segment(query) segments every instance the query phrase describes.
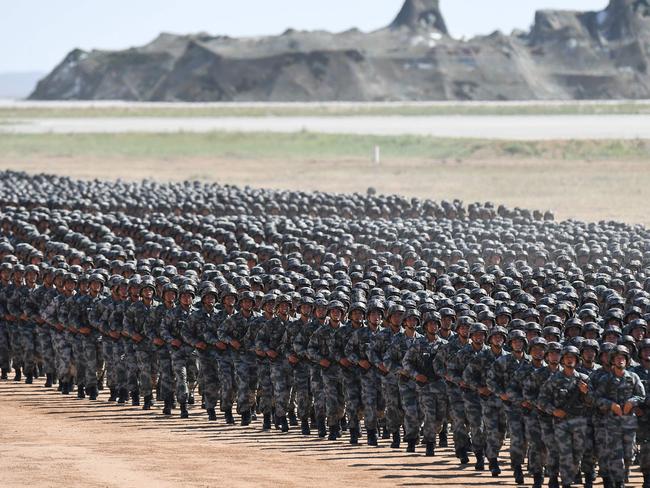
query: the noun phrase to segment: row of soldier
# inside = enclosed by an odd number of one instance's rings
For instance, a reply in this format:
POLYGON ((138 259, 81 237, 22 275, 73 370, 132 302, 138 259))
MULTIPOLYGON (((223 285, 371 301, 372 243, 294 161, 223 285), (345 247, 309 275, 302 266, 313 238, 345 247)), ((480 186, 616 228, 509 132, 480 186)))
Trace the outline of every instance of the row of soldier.
POLYGON ((368 445, 378 445, 378 437, 391 438, 391 447, 399 449, 402 435, 410 453, 422 439, 427 456, 434 456, 437 441, 446 448, 446 429, 450 420, 455 452, 461 464, 469 463, 469 452, 473 452, 476 470, 484 471, 484 456, 494 477, 501 473, 498 458, 507 434, 510 438, 509 455, 516 482, 523 483, 525 462, 536 486, 541 486, 546 472, 550 487, 580 482, 591 487, 598 467, 607 486, 624 486, 637 448, 636 432, 641 446, 639 457, 645 476, 650 468, 650 425, 645 419, 646 396, 644 387, 650 380, 650 339, 645 339, 647 323, 638 316, 609 313, 602 326, 548 314, 541 324, 515 319, 501 308, 496 316, 469 311, 458 317, 452 307, 436 311, 432 304, 389 303, 379 295, 366 300, 360 289, 352 289, 356 301, 329 300, 309 288, 292 297, 277 290, 265 290, 257 283, 223 284, 218 288, 210 282, 193 283, 190 278, 130 274, 108 276, 104 270, 19 264, 10 254, 0 266, 0 312, 4 318, 0 364, 5 380, 11 360, 19 382, 24 372, 26 384, 42 373, 49 388, 58 380, 61 393, 68 394, 76 387, 78 397, 96 400, 104 378, 110 392, 108 400, 126 404, 129 392, 132 404, 152 408, 155 388, 164 404, 163 414, 170 415, 176 400, 185 419, 197 386, 209 419, 215 421, 218 404, 227 424, 234 424, 233 407, 247 426, 258 412, 263 415, 262 429, 287 431, 295 416, 305 436, 315 427, 319 436, 337 440, 343 428, 349 431, 349 443, 358 444, 364 426, 368 445))

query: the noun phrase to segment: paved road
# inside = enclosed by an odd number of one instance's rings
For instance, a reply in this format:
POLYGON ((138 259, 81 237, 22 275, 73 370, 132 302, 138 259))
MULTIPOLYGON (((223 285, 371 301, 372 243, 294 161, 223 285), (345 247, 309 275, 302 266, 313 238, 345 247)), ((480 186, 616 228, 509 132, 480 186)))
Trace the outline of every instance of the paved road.
POLYGON ((175 118, 167 117, 72 118, 45 118, 18 120, 7 120, 0 124, 0 132, 33 134, 52 133, 61 133, 180 132, 205 132, 218 131, 291 133, 305 130, 310 132, 378 135, 412 135, 444 137, 500 139, 504 140, 631 139, 650 139, 650 115, 553 115, 549 116, 434 116, 284 117, 218 117, 175 118))

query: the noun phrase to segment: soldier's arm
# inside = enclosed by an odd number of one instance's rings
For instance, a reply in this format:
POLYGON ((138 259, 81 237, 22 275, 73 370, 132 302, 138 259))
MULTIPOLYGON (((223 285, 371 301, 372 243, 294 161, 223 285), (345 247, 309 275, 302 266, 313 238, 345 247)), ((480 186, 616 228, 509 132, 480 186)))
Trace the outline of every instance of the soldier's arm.
POLYGON ((539 409, 545 412, 550 415, 552 415, 556 408, 554 401, 553 393, 555 389, 555 386, 552 375, 541 386, 537 400, 537 405, 539 409))
POLYGON ((414 379, 419 373, 417 366, 417 358, 421 351, 418 343, 417 342, 409 348, 408 348, 402 360, 402 369, 410 378, 414 379))
POLYGON ((505 361, 502 361, 500 357, 498 360, 494 361, 487 371, 486 376, 486 386, 495 394, 499 396, 507 394, 503 384, 505 381, 505 361))
POLYGON ((361 329, 356 329, 350 336, 345 346, 344 351, 345 357, 353 364, 357 365, 361 359, 359 353, 359 334, 361 329))
POLYGON ((323 333, 319 327, 312 335, 309 341, 307 350, 309 358, 314 362, 318 363, 323 359, 325 359, 321 353, 320 348, 320 335, 323 333))
POLYGON ((8 314, 13 316, 17 318, 22 315, 22 309, 20 305, 21 295, 17 288, 12 295, 8 298, 7 303, 7 308, 8 314))
POLYGON ((226 344, 230 344, 233 340, 233 331, 236 324, 232 317, 228 317, 221 323, 217 329, 217 334, 218 340, 226 344))

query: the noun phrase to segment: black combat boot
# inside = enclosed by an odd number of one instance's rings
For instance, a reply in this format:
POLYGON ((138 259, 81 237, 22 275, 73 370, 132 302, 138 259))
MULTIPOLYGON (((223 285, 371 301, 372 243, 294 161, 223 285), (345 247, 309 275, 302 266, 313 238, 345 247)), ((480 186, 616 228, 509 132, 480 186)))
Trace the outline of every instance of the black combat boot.
POLYGON ((498 460, 497 458, 492 458, 490 459, 489 460, 489 468, 493 477, 498 477, 501 473, 501 471, 498 460))
POLYGON ((98 391, 102 391, 104 388, 104 382, 103 378, 102 378, 98 380, 97 385, 97 389, 98 391))
POLYGON ((115 388, 110 388, 110 393, 109 397, 107 401, 112 402, 116 401, 117 397, 117 392, 115 388))
POLYGON ((416 444, 416 440, 414 439, 408 439, 407 441, 407 445, 406 452, 409 453, 415 453, 416 444))
POLYGON ((286 415, 284 416, 279 417, 279 425, 281 432, 285 433, 289 431, 289 426, 286 415))
POLYGON ((433 442, 427 442, 426 445, 426 454, 424 454, 428 457, 431 457, 435 456, 435 443, 433 442))
POLYGON ((320 417, 317 419, 318 437, 322 438, 326 437, 327 434, 326 421, 324 417, 320 417))
POLYGON ((201 407, 202 409, 206 409, 205 395, 203 393, 201 396, 202 400, 201 401, 201 407))
POLYGON ((189 417, 189 413, 187 409, 187 403, 185 402, 180 402, 180 418, 185 419, 186 419, 189 417))
POLYGON ((253 406, 250 410, 250 415, 251 421, 256 421, 257 419, 256 409, 253 406))
POLYGON ((153 395, 149 394, 151 395, 148 395, 144 396, 144 401, 143 410, 150 410, 153 405, 153 395))
POLYGON ((65 395, 68 395, 70 392, 70 384, 67 382, 61 382, 61 393, 65 395))
POLYGON ((242 426, 246 426, 250 425, 251 421, 251 417, 250 410, 245 410, 241 415, 241 420, 240 425, 242 426))
POLYGON ((350 434, 349 443, 352 445, 357 445, 359 444, 359 440, 358 431, 356 428, 350 428, 350 431, 349 429, 350 434))
POLYGON ((117 403, 120 404, 125 404, 127 400, 128 396, 128 390, 125 388, 120 388, 118 392, 118 396, 117 403))
POLYGON ((77 394, 77 398, 79 399, 83 399, 86 397, 85 390, 85 386, 83 385, 79 385, 78 387, 77 394))
POLYGON ((8 380, 8 371, 7 369, 3 369, 1 370, 0 379, 3 380, 8 380))
POLYGON ((210 421, 216 421, 217 419, 215 408, 209 408, 207 409, 208 419, 210 421))
POLYGON ((537 473, 533 474, 533 483, 532 488, 542 488, 544 479, 544 477, 542 473, 537 473))
POLYGON ((439 444, 438 442, 439 447, 444 448, 448 447, 448 439, 447 434, 448 436, 447 424, 445 423, 442 430, 439 435, 439 444))
POLYGON ((642 488, 650 488, 650 472, 644 472, 643 475, 643 483, 642 488))
POLYGON ((224 412, 224 416, 226 424, 233 425, 235 424, 235 421, 231 409, 226 409, 224 412))
POLYGON ((301 434, 304 435, 310 435, 311 431, 310 430, 310 426, 309 421, 307 417, 306 417, 301 420, 301 434))
POLYGON ((475 465, 474 467, 476 471, 484 471, 485 467, 484 460, 484 456, 482 451, 479 451, 475 453, 476 459, 475 465))
POLYGON ((559 488, 559 481, 557 476, 550 476, 549 479, 548 488, 559 488))
POLYGON ((293 426, 297 426, 298 425, 298 421, 295 412, 292 410, 291 409, 288 413, 289 425, 293 426))
POLYGON ((87 391, 88 391, 88 395, 90 400, 96 400, 98 395, 98 390, 96 386, 94 387, 89 387, 87 391))
POLYGON ((400 432, 399 431, 392 434, 392 442, 389 446, 394 449, 399 449, 401 440, 400 436, 400 432))
POLYGON ((512 467, 513 471, 513 475, 516 483, 519 484, 524 484, 525 481, 523 472, 522 467, 521 465, 513 465, 512 467))
POLYGON ((329 431, 328 440, 332 441, 336 441, 340 435, 340 428, 337 424, 336 426, 331 426, 329 427, 329 431))
POLYGON ((271 414, 269 413, 264 413, 263 418, 263 424, 262 429, 265 431, 271 430, 271 424, 272 426, 271 419, 271 414))
POLYGON ((133 390, 131 393, 131 405, 134 406, 140 406, 140 395, 139 390, 133 390))
POLYGON ((17 367, 16 369, 15 367, 15 376, 13 379, 13 381, 18 382, 22 380, 21 368, 17 367))
POLYGON ((162 410, 163 415, 171 415, 172 413, 172 399, 171 395, 169 395, 165 397, 163 411, 162 410))
POLYGON ((586 472, 588 473, 584 473, 584 488, 593 488, 593 482, 595 479, 595 473, 593 472, 586 472))
POLYGON ((370 446, 377 446, 378 444, 377 436, 377 432, 375 429, 371 429, 367 431, 367 445, 370 446))
POLYGON ((52 375, 48 373, 47 375, 46 373, 46 380, 44 386, 44 387, 48 388, 52 386, 52 375))
POLYGON ((347 420, 345 416, 342 417, 340 421, 340 429, 343 433, 344 432, 348 430, 348 424, 347 420))
POLYGON ((463 465, 469 464, 469 458, 467 448, 460 448, 456 450, 456 456, 459 460, 462 466, 463 465))
POLYGON ((195 398, 193 393, 191 391, 188 395, 188 398, 187 403, 190 405, 194 405, 195 403, 195 398))
POLYGON ((33 382, 33 375, 30 373, 29 372, 26 376, 25 380, 25 384, 32 384, 33 382))

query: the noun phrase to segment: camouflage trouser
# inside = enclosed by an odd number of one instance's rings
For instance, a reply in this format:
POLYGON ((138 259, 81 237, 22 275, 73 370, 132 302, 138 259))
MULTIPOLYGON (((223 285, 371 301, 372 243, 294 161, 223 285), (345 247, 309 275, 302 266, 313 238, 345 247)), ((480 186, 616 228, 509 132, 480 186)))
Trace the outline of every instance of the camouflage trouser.
POLYGON ((572 417, 564 419, 554 419, 553 424, 555 432, 555 444, 554 448, 559 452, 561 480, 563 484, 570 485, 574 482, 580 470, 580 466, 584 450, 585 437, 587 426, 587 421, 586 417, 572 417))
POLYGON ((96 336, 90 335, 88 336, 82 336, 82 353, 85 366, 85 378, 84 383, 87 388, 91 388, 97 387, 98 382, 97 377, 99 365, 97 353, 98 349, 97 346, 98 340, 96 336))
POLYGON ((412 380, 400 377, 398 383, 401 402, 404 413, 404 422, 405 440, 418 440, 421 425, 420 418, 420 413, 416 383, 412 380))
POLYGON ((234 365, 235 379, 237 387, 237 412, 240 414, 250 411, 255 405, 255 395, 257 388, 257 362, 254 354, 249 352, 236 353, 234 360, 234 365))
POLYGON ((650 418, 648 418, 649 413, 646 409, 643 416, 638 419, 637 440, 639 444, 639 463, 641 471, 645 475, 650 475, 650 418))
POLYGON ((18 321, 8 322, 8 328, 11 346, 11 350, 12 366, 15 368, 23 368, 24 364, 23 357, 24 359, 24 353, 22 340, 20 331, 18 321))
POLYGON ((595 464, 597 459, 595 449, 595 433, 593 419, 593 415, 587 416, 587 427, 585 439, 584 452, 581 464, 581 470, 585 473, 594 473, 596 468, 595 464))
POLYGON ((310 381, 310 373, 309 364, 303 360, 300 360, 296 365, 292 367, 293 371, 293 391, 295 395, 296 407, 296 412, 299 419, 307 419, 309 416, 311 408, 310 381))
POLYGON ((340 369, 337 365, 332 364, 327 368, 322 368, 321 372, 324 384, 327 425, 331 427, 338 426, 340 421, 344 414, 344 397, 343 393, 340 369))
POLYGON ((291 392, 290 379, 292 372, 287 360, 278 356, 275 360, 270 361, 270 376, 273 389, 273 397, 276 416, 281 417, 286 416, 291 392))
POLYGON ((418 384, 417 391, 420 408, 423 414, 424 419, 423 428, 424 443, 435 443, 437 435, 441 432, 443 424, 446 420, 447 406, 447 398, 446 383, 440 381, 430 381, 424 384, 418 384))
POLYGON ((161 398, 166 399, 173 395, 175 386, 171 354, 165 345, 157 348, 155 354, 157 361, 161 398))
POLYGON ((128 389, 128 377, 127 364, 125 358, 125 346, 124 339, 121 338, 113 342, 112 355, 113 353, 112 364, 114 371, 117 389, 128 389))
POLYGON ((60 381, 68 383, 72 383, 75 373, 73 358, 73 352, 72 339, 68 332, 53 332, 52 339, 53 344, 56 355, 56 363, 57 375, 60 381))
POLYGON ((273 407, 273 387, 271 381, 270 365, 268 359, 258 359, 258 367, 257 371, 258 377, 258 385, 259 407, 260 411, 264 414, 270 415, 273 407))
POLYGON ((456 454, 461 450, 470 448, 469 428, 469 423, 466 415, 462 393, 458 386, 452 383, 447 382, 447 391, 449 403, 449 410, 451 415, 454 443, 456 454))
POLYGON ((85 382, 87 373, 87 366, 85 360, 84 349, 83 345, 84 339, 81 334, 75 334, 70 336, 70 341, 71 339, 75 366, 75 383, 80 386, 87 386, 85 382))
POLYGON ((397 433, 402 425, 404 416, 398 382, 394 377, 388 376, 382 376, 382 390, 386 405, 385 414, 387 430, 391 433, 397 433))
POLYGON ((122 340, 124 348, 123 362, 126 373, 127 383, 127 387, 130 392, 135 392, 139 393, 139 382, 140 372, 134 342, 129 338, 123 338, 122 340))
POLYGON ((360 428, 360 418, 362 402, 361 391, 361 383, 359 375, 355 367, 350 368, 342 368, 343 388, 345 403, 345 410, 348 420, 349 427, 359 430, 360 428))
POLYGON ((486 400, 481 400, 483 404, 482 408, 484 419, 486 445, 485 454, 488 459, 497 458, 503 445, 507 428, 506 413, 501 400, 493 396, 486 400))
POLYGON ((115 346, 116 342, 111 338, 107 336, 102 338, 102 353, 106 367, 106 382, 107 386, 111 389, 117 388, 117 382, 116 369, 114 362, 113 350, 115 346))
POLYGON ((462 391, 465 410, 465 414, 469 424, 471 433, 471 440, 474 453, 484 453, 486 448, 485 429, 483 421, 483 416, 482 403, 478 394, 469 390, 462 391))
POLYGON ((11 348, 9 332, 5 322, 0 322, 0 369, 7 371, 11 368, 11 348))
POLYGON ((528 453, 528 469, 533 474, 543 474, 543 470, 546 460, 547 455, 542 436, 542 430, 540 420, 536 411, 526 412, 524 416, 524 420, 526 432, 526 437, 528 441, 529 448, 528 453))
POLYGON ((202 391, 206 409, 212 409, 216 407, 219 396, 219 379, 217 354, 213 351, 204 351, 199 353, 199 360, 202 383, 202 391))
POLYGON ((310 383, 311 394, 313 398, 314 411, 317 418, 322 418, 326 416, 325 395, 323 379, 321 373, 321 367, 317 364, 309 363, 310 383))
POLYGON ((153 385, 155 381, 155 369, 154 371, 155 356, 153 350, 146 345, 136 344, 138 345, 134 345, 134 353, 137 366, 139 389, 141 395, 148 396, 152 395, 153 385))
POLYGON ((614 483, 623 483, 632 464, 636 442, 636 432, 638 425, 636 417, 632 415, 617 417, 611 415, 606 417, 605 428, 606 441, 605 445, 607 452, 607 472, 609 476, 614 483))
POLYGON ((539 418, 540 425, 542 433, 542 438, 547 456, 546 461, 546 466, 549 476, 558 476, 560 471, 559 456, 560 456, 556 441, 553 418, 543 413, 539 418))
POLYGON ((512 406, 506 407, 506 412, 508 427, 510 434, 510 461, 512 466, 521 465, 523 464, 526 456, 527 448, 527 443, 525 419, 524 413, 521 408, 512 406))
POLYGON ((222 352, 217 353, 218 365, 219 383, 221 394, 220 410, 224 411, 232 408, 235 400, 235 389, 234 364, 230 349, 222 352))
POLYGON ((43 369, 46 374, 56 375, 56 361, 54 349, 52 343, 52 339, 50 331, 46 325, 40 325, 36 330, 37 339, 43 360, 43 369))
POLYGON ((381 399, 381 386, 380 379, 376 370, 372 368, 366 370, 359 368, 360 375, 361 393, 362 402, 364 409, 364 423, 366 430, 376 430, 377 426, 378 408, 383 407, 381 399))
POLYGON ((36 374, 36 325, 33 323, 22 322, 18 331, 23 356, 22 359, 24 370, 26 374, 36 374))
POLYGON ((196 385, 198 370, 197 357, 193 354, 193 350, 189 346, 183 345, 180 348, 171 350, 172 364, 176 386, 176 397, 180 403, 187 403, 189 392, 193 390, 196 385))

